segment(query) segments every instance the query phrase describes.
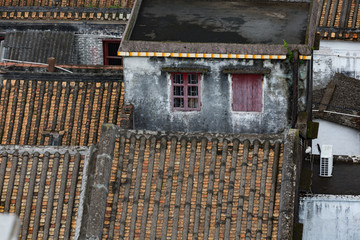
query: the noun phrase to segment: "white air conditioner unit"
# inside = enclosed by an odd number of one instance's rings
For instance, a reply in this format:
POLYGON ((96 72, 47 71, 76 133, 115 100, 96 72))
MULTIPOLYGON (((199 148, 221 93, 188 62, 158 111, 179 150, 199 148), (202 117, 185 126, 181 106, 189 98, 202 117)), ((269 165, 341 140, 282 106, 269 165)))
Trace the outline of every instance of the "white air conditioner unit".
POLYGON ((332 145, 322 145, 320 159, 320 177, 330 177, 332 176, 333 160, 332 149, 332 145))

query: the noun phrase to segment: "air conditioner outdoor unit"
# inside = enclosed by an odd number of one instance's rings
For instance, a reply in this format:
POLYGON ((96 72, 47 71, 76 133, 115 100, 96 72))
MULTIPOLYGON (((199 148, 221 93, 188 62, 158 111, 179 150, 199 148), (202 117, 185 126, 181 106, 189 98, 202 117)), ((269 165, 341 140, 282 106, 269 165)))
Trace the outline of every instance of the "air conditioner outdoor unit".
POLYGON ((320 159, 320 177, 330 177, 332 176, 333 160, 332 149, 332 145, 322 145, 320 159))

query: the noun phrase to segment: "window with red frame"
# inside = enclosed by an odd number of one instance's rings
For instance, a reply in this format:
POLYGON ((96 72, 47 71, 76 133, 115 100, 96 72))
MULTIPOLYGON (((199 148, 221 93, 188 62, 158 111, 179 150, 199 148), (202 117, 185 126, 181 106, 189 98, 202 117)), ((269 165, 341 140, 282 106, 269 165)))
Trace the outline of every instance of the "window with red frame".
POLYGON ((177 110, 183 110, 187 111, 200 110, 200 82, 201 76, 197 73, 171 73, 172 87, 172 109, 177 110))
POLYGON ((232 107, 234 111, 258 112, 262 112, 262 82, 263 76, 260 74, 232 74, 232 84, 233 96, 232 107))
POLYGON ((122 65, 122 57, 117 56, 117 54, 120 44, 120 40, 116 40, 113 39, 109 40, 103 40, 103 45, 104 61, 104 65, 122 65))

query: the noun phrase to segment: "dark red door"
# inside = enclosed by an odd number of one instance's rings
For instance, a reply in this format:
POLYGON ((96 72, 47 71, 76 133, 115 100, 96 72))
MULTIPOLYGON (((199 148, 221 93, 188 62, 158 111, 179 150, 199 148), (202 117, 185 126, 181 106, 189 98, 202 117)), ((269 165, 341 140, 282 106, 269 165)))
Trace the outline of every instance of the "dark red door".
POLYGON ((233 99, 232 106, 234 111, 238 111, 261 112, 262 110, 262 74, 232 74, 232 79, 233 99))

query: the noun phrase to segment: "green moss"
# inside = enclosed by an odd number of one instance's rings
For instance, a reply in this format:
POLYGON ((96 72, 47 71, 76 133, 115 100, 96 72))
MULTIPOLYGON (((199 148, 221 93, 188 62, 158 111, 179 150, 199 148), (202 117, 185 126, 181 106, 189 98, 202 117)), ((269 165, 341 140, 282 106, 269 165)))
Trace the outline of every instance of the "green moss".
POLYGON ((308 139, 316 139, 318 136, 319 123, 310 121, 308 121, 307 124, 307 132, 306 134, 308 139))
POLYGON ((107 8, 111 8, 116 9, 123 8, 119 5, 113 5, 115 6, 110 6, 107 8))
POLYGON ((284 47, 286 50, 287 48, 289 61, 292 61, 294 57, 293 54, 293 53, 289 48, 289 47, 288 43, 284 40, 283 39, 284 47))

